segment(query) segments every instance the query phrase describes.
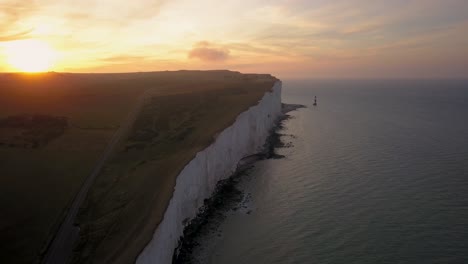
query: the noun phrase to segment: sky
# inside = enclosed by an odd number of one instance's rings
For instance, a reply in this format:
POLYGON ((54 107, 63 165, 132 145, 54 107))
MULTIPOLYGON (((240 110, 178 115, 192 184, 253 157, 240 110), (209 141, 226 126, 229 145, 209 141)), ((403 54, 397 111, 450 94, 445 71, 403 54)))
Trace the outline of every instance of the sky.
MULTIPOLYGON (((47 44, 54 52, 54 62, 49 70, 71 72, 121 72, 193 69, 227 69, 245 72, 270 73, 281 78, 468 78, 468 0, 256 0, 242 1, 190 0, 0 0, 0 72, 14 71, 8 60, 12 51, 8 47, 16 47, 23 41, 32 40, 47 44)), ((32 60, 39 52, 28 50, 23 54, 32 60)))

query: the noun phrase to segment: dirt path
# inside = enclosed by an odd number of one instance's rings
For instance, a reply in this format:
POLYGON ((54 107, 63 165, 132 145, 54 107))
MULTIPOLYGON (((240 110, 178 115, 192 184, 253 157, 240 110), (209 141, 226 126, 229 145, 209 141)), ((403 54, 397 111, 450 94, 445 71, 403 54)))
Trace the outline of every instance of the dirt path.
POLYGON ((100 159, 94 168, 92 172, 85 181, 73 201, 63 222, 48 248, 42 263, 49 264, 64 264, 68 262, 73 250, 73 247, 78 238, 79 232, 79 226, 74 225, 77 214, 81 205, 85 199, 89 190, 97 176, 121 139, 127 134, 146 101, 150 97, 152 90, 148 90, 142 94, 133 110, 129 113, 121 124, 118 130, 114 134, 107 146, 100 159))

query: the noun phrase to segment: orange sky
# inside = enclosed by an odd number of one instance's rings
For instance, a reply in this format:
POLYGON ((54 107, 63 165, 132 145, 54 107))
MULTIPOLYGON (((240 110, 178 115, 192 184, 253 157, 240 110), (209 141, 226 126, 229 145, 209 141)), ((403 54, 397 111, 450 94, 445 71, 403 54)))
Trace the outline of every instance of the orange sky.
POLYGON ((0 0, 0 71, 10 71, 42 69, 73 72, 109 72, 196 69, 230 69, 245 72, 269 72, 281 78, 369 78, 468 77, 468 0, 396 0, 392 1, 364 0, 294 0, 272 1, 260 0, 242 1, 186 0, 103 0, 99 1, 85 0, 0 0))

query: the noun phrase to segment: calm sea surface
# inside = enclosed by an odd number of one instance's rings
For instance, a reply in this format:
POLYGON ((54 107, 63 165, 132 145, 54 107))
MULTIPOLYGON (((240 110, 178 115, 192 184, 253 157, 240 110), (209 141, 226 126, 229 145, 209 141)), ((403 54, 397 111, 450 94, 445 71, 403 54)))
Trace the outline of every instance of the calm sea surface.
POLYGON ((283 102, 304 104, 309 107, 292 113, 293 118, 285 122, 283 141, 292 143, 291 147, 277 150, 287 158, 257 162, 249 175, 242 178, 237 187, 245 194, 241 209, 228 212, 225 219, 217 224, 216 232, 202 236, 194 253, 197 261, 203 263, 320 263, 468 263, 468 81, 396 81, 283 81, 283 102), (312 106, 314 96, 318 96, 318 107, 312 106))

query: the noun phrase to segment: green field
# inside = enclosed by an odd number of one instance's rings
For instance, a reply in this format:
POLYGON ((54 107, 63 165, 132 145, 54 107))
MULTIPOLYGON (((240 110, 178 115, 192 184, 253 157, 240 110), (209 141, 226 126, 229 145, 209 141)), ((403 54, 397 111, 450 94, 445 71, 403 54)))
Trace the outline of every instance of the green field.
POLYGON ((246 75, 225 71, 197 72, 192 71, 121 74, 69 74, 53 73, 38 75, 0 74, 0 120, 19 115, 41 115, 67 118, 68 124, 63 133, 59 133, 43 124, 19 129, 0 125, 0 140, 22 142, 24 135, 34 135, 34 139, 47 138, 35 148, 9 144, 0 145, 0 259, 2 263, 30 263, 39 260, 48 240, 62 219, 68 205, 98 160, 111 137, 127 114, 135 105, 139 97, 146 91, 147 99, 126 137, 119 145, 97 179, 80 211, 78 219, 81 229, 80 238, 72 261, 76 263, 131 263, 150 239, 162 216, 171 197, 177 174, 197 153, 212 142, 214 135, 233 123, 237 115, 256 103, 272 86, 276 79, 268 75, 246 75))

